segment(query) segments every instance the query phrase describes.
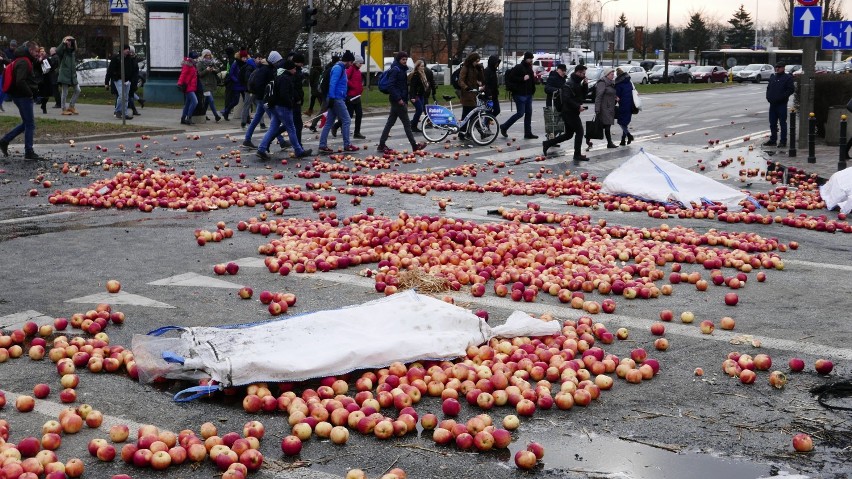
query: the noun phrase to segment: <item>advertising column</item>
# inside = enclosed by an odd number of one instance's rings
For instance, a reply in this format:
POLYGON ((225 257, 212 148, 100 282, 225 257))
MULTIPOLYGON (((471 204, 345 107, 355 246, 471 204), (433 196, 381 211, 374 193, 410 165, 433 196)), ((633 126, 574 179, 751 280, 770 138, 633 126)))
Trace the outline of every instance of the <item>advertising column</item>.
POLYGON ((160 103, 183 103, 183 94, 176 86, 183 59, 188 53, 189 0, 146 0, 146 34, 148 79, 145 85, 145 96, 148 101, 160 103))

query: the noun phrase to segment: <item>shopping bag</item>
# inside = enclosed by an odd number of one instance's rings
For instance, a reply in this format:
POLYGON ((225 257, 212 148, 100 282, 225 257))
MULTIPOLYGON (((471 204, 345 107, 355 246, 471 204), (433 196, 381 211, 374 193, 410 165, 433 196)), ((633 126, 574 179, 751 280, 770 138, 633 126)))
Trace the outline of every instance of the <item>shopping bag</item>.
POLYGON ((585 136, 589 139, 595 139, 599 140, 603 139, 604 135, 602 124, 596 119, 586 121, 586 132, 585 136))

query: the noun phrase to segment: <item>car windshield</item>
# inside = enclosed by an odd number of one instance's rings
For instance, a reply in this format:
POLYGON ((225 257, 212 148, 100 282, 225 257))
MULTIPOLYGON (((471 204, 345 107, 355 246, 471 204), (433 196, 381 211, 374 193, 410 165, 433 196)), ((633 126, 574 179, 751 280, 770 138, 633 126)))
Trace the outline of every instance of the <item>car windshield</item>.
POLYGON ((712 72, 714 68, 713 66, 701 66, 699 67, 695 67, 691 70, 694 72, 712 72))
POLYGON ((588 68, 586 74, 586 78, 589 80, 599 80, 600 77, 603 70, 598 68, 588 68))
POLYGON ((763 66, 763 64, 749 64, 743 69, 745 70, 752 71, 756 71, 761 70, 761 69, 763 66))

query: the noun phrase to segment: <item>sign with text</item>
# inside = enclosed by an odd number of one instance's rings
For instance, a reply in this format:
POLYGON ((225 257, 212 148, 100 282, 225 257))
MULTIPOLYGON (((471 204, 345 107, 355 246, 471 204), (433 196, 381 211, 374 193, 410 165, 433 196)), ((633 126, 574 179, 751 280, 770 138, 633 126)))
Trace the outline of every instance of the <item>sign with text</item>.
POLYGON ((360 5, 359 10, 359 28, 363 30, 380 29, 408 29, 409 25, 409 5, 360 5))

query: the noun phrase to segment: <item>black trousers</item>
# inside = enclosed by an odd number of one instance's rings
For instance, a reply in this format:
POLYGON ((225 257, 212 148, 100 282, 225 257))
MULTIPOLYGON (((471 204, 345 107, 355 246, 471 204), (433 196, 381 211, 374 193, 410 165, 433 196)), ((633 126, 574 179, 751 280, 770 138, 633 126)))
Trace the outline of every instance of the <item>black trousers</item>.
POLYGON ((544 143, 548 148, 552 146, 568 140, 573 136, 574 138, 574 155, 578 156, 582 154, 582 147, 584 132, 584 127, 579 115, 571 115, 569 116, 563 115, 562 118, 565 128, 565 132, 561 135, 549 140, 546 140, 544 143))

